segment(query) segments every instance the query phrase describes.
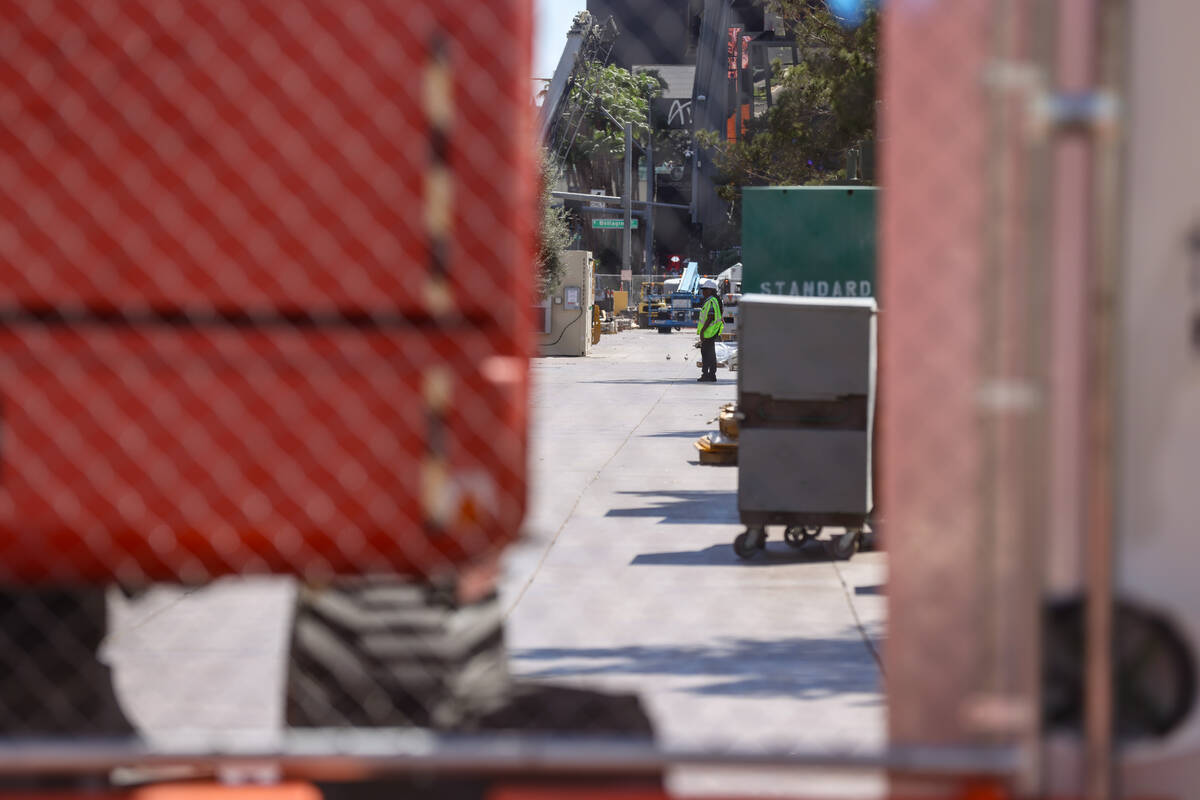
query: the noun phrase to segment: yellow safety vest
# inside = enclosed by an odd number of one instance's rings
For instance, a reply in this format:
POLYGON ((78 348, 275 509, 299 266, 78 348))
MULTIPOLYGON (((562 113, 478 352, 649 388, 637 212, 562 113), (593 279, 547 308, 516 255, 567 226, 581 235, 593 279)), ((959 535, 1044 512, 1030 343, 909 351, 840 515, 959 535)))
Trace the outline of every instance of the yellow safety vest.
POLYGON ((701 337, 707 339, 713 338, 723 333, 723 320, 720 313, 718 300, 715 296, 707 299, 702 307, 699 317, 698 326, 701 337))

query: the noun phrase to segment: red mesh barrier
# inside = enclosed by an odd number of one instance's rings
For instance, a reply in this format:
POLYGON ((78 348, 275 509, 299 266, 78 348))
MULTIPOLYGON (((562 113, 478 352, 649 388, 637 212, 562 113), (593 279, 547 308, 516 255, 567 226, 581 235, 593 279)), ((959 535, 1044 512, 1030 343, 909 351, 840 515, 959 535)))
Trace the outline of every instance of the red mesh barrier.
POLYGON ((425 575, 491 550, 515 535, 523 510, 526 325, 533 201, 527 86, 530 18, 523 2, 147 2, 7 4, 0 11, 0 395, 4 423, 0 443, 0 579, 200 579, 223 573, 268 570, 320 575, 398 570, 425 575))

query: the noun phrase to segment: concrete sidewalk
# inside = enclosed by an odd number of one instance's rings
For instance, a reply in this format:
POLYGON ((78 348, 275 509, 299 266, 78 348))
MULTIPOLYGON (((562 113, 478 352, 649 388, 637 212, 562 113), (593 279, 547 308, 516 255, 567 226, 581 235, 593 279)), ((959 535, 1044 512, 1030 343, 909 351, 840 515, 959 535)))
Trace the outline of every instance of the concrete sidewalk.
MULTIPOLYGON (((722 369, 717 384, 698 384, 692 335, 636 331, 605 337, 587 359, 539 359, 534 366, 533 494, 526 541, 510 555, 504 588, 514 672, 526 677, 641 693, 654 717, 663 745, 674 746, 855 750, 882 746, 886 730, 878 657, 884 619, 885 558, 881 553, 863 553, 848 562, 831 562, 818 545, 797 552, 786 546, 775 528, 765 553, 746 563, 735 557, 730 544, 740 530, 736 508, 737 468, 700 466, 692 441, 714 428, 718 408, 736 397, 736 374, 722 369)), ((695 792, 748 788, 745 775, 712 778, 692 771, 675 782, 678 789, 695 792)), ((811 784, 771 779, 765 789, 792 791, 811 784)), ((832 792, 836 782, 821 781, 832 792)))
MULTIPOLYGON (((831 563, 820 548, 796 552, 784 545, 776 528, 765 552, 751 562, 738 561, 730 545, 737 532, 737 468, 700 466, 692 441, 714 428, 718 407, 736 396, 735 374, 721 369, 717 384, 698 384, 692 335, 635 331, 604 337, 592 357, 536 360, 531 459, 531 499, 526 541, 509 551, 502 588, 514 672, 523 677, 641 693, 665 746, 791 750, 875 748, 884 740, 884 711, 877 658, 884 618, 884 555, 864 553, 847 562, 831 563)), ((160 586, 130 603, 113 593, 110 634, 104 650, 125 708, 148 738, 182 728, 234 732, 270 740, 281 732, 283 681, 294 584, 286 578, 227 579, 196 591, 160 586)), ((684 793, 792 794, 833 797, 879 790, 878 775, 850 779, 689 769, 672 777, 672 788, 684 793)))

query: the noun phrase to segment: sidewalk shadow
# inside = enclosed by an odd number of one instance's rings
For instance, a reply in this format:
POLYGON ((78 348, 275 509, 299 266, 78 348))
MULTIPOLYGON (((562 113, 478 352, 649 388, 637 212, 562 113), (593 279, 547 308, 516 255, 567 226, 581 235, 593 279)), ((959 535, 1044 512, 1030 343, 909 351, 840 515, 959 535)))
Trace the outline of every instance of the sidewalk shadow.
MULTIPOLYGON (((668 377, 660 378, 599 379, 593 380, 581 381, 577 383, 590 384, 617 385, 653 385, 676 384, 685 385, 691 383, 699 383, 694 377, 688 376, 673 378, 668 377)), ((718 378, 717 382, 701 384, 705 386, 723 386, 736 387, 737 379, 726 379, 718 378)))
POLYGON ((820 543, 810 543, 801 548, 796 549, 779 542, 768 542, 767 547, 751 559, 742 560, 732 551, 732 537, 730 542, 712 545, 700 550, 639 554, 630 562, 631 566, 734 566, 743 568, 772 566, 786 564, 827 562, 831 560, 820 543))
POLYGON ((835 638, 790 637, 785 639, 719 638, 711 645, 641 645, 583 648, 555 647, 513 651, 513 659, 526 662, 552 662, 542 666, 524 664, 518 671, 522 679, 572 678, 621 675, 680 676, 699 679, 678 691, 710 696, 782 696, 795 699, 813 699, 851 693, 876 696, 864 698, 857 704, 869 706, 882 705, 879 665, 857 628, 849 628, 835 638))
POLYGON ((610 509, 605 516, 616 518, 636 518, 661 517, 659 524, 737 524, 739 520, 736 497, 738 493, 731 491, 710 491, 669 490, 665 491, 624 491, 617 494, 641 497, 654 500, 653 504, 638 508, 622 508, 610 509))
POLYGON ((684 383, 689 379, 683 378, 661 378, 659 379, 607 379, 599 380, 581 381, 578 383, 617 385, 658 385, 669 384, 684 383))
POLYGON ((686 432, 667 432, 648 434, 641 434, 636 438, 683 438, 698 439, 706 434, 713 433, 715 429, 705 429, 705 430, 686 432))

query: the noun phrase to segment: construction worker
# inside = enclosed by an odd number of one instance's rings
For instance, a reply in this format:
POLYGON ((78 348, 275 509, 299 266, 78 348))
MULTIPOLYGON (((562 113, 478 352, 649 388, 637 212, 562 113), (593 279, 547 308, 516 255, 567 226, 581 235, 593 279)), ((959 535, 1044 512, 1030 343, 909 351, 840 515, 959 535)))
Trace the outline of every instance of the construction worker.
POLYGON ((704 302, 700 311, 697 328, 699 337, 702 361, 702 373, 698 380, 700 382, 715 382, 717 365, 715 345, 717 339, 723 331, 723 308, 718 295, 716 282, 711 279, 704 279, 700 284, 704 302))

